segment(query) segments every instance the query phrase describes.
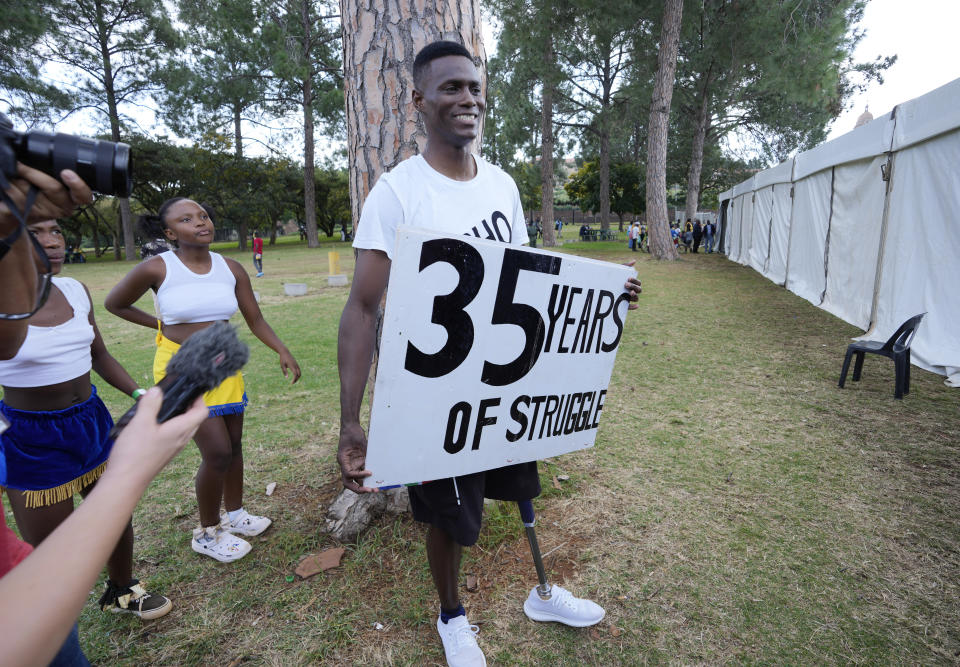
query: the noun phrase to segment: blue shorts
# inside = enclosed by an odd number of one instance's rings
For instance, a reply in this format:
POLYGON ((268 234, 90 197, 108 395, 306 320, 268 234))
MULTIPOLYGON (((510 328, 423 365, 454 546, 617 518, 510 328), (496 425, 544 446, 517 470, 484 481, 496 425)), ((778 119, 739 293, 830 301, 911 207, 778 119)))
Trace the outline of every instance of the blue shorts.
POLYGON ((80 646, 76 622, 61 648, 48 667, 89 667, 90 665, 80 646))
POLYGON ((107 436, 114 421, 98 395, 95 386, 91 386, 91 396, 83 402, 62 410, 50 411, 25 411, 11 408, 0 400, 0 410, 10 424, 9 428, 0 435, 0 449, 6 465, 6 478, 0 481, 4 487, 25 491, 27 508, 54 504, 70 498, 94 482, 102 473, 111 448, 107 436))

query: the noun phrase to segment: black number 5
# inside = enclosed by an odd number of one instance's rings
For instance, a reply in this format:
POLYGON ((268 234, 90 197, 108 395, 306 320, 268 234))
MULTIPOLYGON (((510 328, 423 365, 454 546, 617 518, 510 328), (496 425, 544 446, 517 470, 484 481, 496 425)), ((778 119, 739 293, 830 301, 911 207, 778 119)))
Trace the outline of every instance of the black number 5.
POLYGON ((422 271, 436 262, 445 262, 454 267, 458 274, 458 282, 454 290, 446 295, 439 295, 434 298, 431 321, 444 327, 448 339, 437 353, 427 354, 408 341, 404 368, 409 371, 423 377, 434 378, 441 377, 455 370, 467 357, 472 347, 474 338, 474 327, 470 316, 463 310, 476 296, 482 284, 484 273, 484 265, 481 255, 472 245, 456 239, 436 239, 425 242, 422 246, 419 271, 422 271))
POLYGON ((485 361, 482 369, 481 382, 494 386, 503 386, 513 383, 525 376, 536 362, 540 355, 545 334, 545 324, 538 310, 530 305, 513 302, 520 270, 525 270, 558 275, 562 258, 536 254, 514 249, 506 248, 492 317, 492 324, 512 324, 522 328, 525 335, 525 345, 519 356, 511 362, 501 365, 485 361))

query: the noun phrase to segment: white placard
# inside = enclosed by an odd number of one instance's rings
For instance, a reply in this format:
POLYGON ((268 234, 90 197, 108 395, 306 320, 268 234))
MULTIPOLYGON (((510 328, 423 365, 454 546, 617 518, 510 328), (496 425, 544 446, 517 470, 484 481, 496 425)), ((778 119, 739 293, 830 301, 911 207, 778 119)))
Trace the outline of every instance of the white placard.
POLYGON ((461 475, 549 457, 593 446, 628 306, 628 295, 623 286, 634 271, 626 266, 462 236, 452 237, 421 229, 401 228, 391 268, 365 465, 373 474, 364 485, 381 488, 461 475))

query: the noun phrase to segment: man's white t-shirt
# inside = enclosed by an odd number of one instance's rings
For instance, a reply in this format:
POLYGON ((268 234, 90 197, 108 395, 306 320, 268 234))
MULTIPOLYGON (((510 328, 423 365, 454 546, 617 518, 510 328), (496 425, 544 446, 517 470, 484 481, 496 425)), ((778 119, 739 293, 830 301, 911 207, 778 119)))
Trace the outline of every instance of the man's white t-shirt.
POLYGON ((448 178, 431 167, 420 154, 402 162, 391 171, 383 174, 371 190, 364 204, 353 244, 354 248, 383 250, 392 261, 397 231, 400 226, 407 225, 455 235, 467 235, 519 245, 529 241, 517 185, 506 172, 474 155, 478 174, 469 181, 459 181, 448 178))

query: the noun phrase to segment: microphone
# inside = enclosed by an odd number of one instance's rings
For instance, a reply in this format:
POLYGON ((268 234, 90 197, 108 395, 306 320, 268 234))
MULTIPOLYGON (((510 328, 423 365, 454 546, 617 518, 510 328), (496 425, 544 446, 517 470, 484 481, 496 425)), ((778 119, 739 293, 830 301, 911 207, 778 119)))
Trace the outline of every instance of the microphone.
MULTIPOLYGON (((249 349, 237 336, 235 328, 225 322, 220 321, 190 336, 168 362, 165 377, 156 385, 163 390, 163 397, 157 420, 160 424, 175 416, 184 413, 198 396, 214 388, 241 369, 249 357, 249 349)), ((108 434, 108 439, 115 439, 136 413, 138 404, 134 404, 116 423, 108 434)))

